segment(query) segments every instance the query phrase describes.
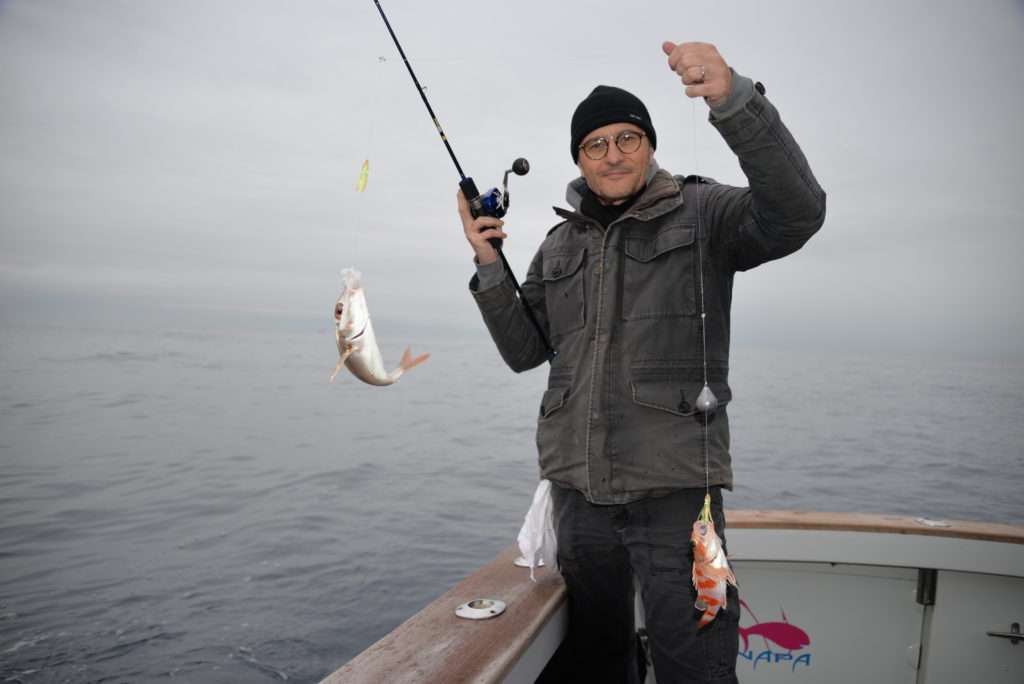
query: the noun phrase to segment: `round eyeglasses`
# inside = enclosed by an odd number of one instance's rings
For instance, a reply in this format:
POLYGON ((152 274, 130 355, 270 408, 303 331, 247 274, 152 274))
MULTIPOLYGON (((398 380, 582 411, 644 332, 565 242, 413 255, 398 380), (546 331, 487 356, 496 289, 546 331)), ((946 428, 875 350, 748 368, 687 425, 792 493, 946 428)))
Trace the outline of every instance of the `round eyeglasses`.
MULTIPOLYGON (((613 139, 617 148, 624 154, 630 154, 636 152, 640 147, 645 133, 631 130, 625 130, 615 135, 613 139)), ((607 155, 609 148, 609 137, 601 136, 583 142, 579 147, 588 158, 594 161, 602 159, 607 155)))

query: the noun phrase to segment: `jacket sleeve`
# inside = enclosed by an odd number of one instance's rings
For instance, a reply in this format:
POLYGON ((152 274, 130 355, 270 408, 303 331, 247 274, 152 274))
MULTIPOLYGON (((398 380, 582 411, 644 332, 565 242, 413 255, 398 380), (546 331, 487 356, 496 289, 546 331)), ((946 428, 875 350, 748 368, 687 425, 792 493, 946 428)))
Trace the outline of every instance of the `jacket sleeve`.
MULTIPOLYGON (((709 119, 736 155, 749 184, 747 189, 715 184, 700 187, 702 213, 712 233, 712 244, 718 246, 733 269, 743 271, 796 251, 822 226, 825 215, 825 194, 814 177, 800 148, 781 120, 777 110, 763 94, 763 86, 748 87, 744 102, 730 108, 724 116, 712 111, 709 119)), ((750 80, 737 74, 743 85, 750 85, 750 80)))
MULTIPOLYGON (((527 314, 515 290, 510 273, 506 269, 499 283, 486 289, 481 289, 479 275, 474 275, 469 284, 469 288, 479 308, 485 323, 500 354, 510 368, 517 373, 537 367, 548 360, 547 348, 527 314)), ((526 279, 521 285, 522 291, 530 306, 536 320, 550 339, 544 296, 542 252, 538 251, 529 268, 526 279)))

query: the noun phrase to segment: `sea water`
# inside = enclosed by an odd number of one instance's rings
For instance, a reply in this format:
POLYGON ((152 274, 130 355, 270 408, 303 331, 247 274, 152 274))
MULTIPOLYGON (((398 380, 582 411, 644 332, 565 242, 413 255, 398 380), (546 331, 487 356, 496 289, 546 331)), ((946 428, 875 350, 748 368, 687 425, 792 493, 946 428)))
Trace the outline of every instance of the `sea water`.
MULTIPOLYGON (((343 372, 333 384, 326 382, 336 360, 333 336, 326 325, 215 330, 166 326, 14 327, 0 333, 0 682, 142 682, 174 678, 190 682, 317 682, 513 542, 537 481, 533 428, 546 378, 543 369, 516 376, 504 366, 482 328, 459 332, 424 330, 404 340, 408 326, 377 324, 385 359, 393 364, 406 341, 433 356, 392 388, 369 387, 343 372)), ((726 507, 873 512, 1024 524, 1024 364, 737 346, 731 356, 734 491, 726 495, 726 507)))

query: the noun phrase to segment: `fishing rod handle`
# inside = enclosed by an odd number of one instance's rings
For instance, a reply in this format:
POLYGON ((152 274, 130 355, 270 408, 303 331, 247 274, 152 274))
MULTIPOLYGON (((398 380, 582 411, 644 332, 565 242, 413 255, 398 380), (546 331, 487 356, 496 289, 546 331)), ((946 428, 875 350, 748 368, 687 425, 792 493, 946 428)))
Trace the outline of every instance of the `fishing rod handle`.
MULTIPOLYGON (((475 218, 482 216, 491 216, 500 219, 505 213, 500 203, 500 195, 496 197, 496 190, 489 191, 486 195, 481 195, 471 177, 464 177, 459 184, 461 191, 469 203, 471 215, 475 218)), ((497 250, 501 249, 504 240, 497 238, 489 238, 488 242, 497 250)))

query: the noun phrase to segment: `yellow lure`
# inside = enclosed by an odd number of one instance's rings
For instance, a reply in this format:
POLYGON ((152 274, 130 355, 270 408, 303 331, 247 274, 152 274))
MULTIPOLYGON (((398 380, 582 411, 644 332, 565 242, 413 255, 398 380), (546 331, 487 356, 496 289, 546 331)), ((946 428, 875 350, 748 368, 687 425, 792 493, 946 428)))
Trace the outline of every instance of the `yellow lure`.
POLYGON ((364 159, 360 172, 358 181, 356 187, 356 192, 364 192, 368 181, 369 165, 369 161, 364 159))

